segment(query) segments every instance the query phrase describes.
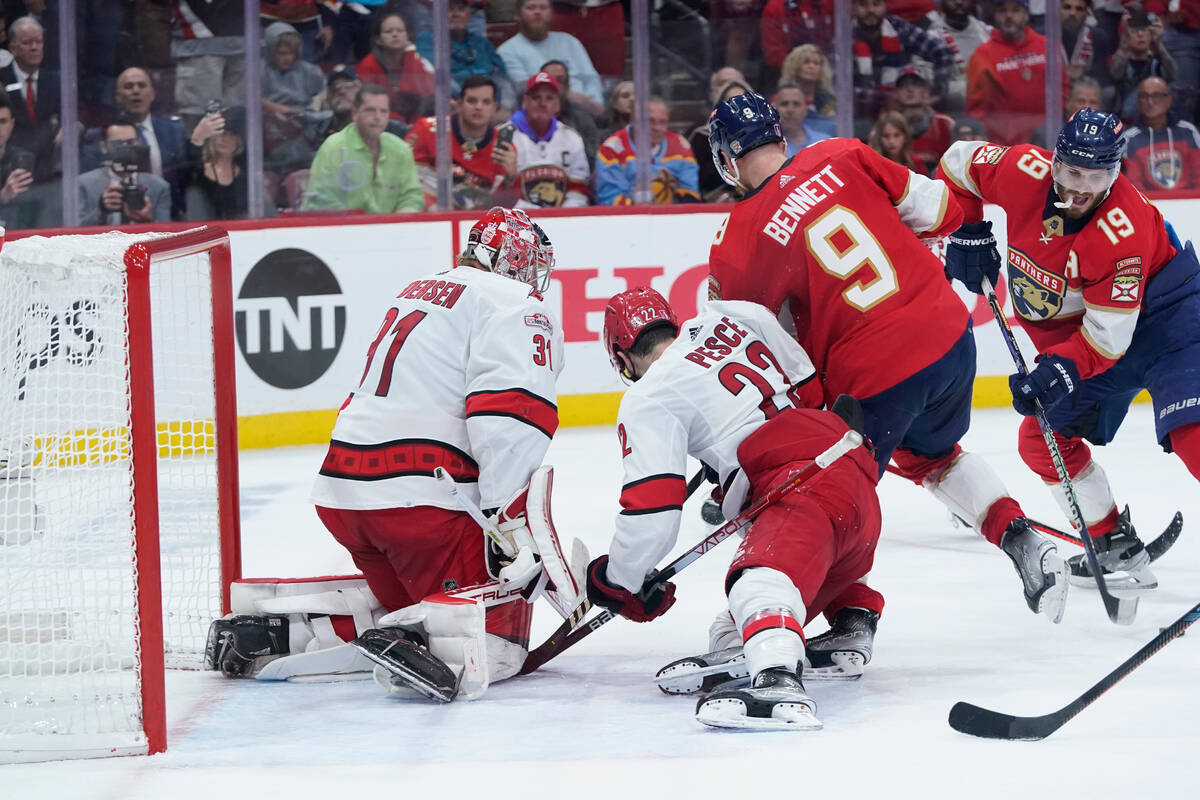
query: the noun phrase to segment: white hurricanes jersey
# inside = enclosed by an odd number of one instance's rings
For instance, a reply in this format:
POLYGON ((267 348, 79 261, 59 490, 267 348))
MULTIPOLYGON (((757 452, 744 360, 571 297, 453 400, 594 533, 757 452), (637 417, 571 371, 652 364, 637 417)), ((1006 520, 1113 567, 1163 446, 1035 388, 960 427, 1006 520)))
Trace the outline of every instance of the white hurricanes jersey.
POLYGON ((518 128, 515 132, 513 141, 517 156, 517 181, 521 196, 515 206, 521 208, 552 207, 577 207, 587 205, 590 170, 582 138, 573 128, 556 119, 554 133, 545 141, 535 141, 518 128))
POLYGON ((562 328, 529 285, 475 268, 459 267, 414 281, 397 295, 367 349, 361 380, 339 413, 328 452, 312 491, 312 502, 325 507, 362 510, 423 506, 460 510, 458 503, 433 476, 434 467, 443 466, 462 486, 463 493, 483 508, 498 507, 522 487, 540 464, 558 424, 555 383, 564 363, 562 328))
POLYGON ((623 397, 618 414, 618 435, 623 457, 622 511, 618 513, 607 575, 612 581, 636 593, 648 572, 670 552, 676 541, 686 486, 687 455, 693 456, 717 472, 726 493, 726 515, 739 511, 749 486, 737 462, 737 450, 747 436, 786 407, 820 407, 822 394, 807 354, 764 306, 744 301, 710 301, 699 315, 681 324, 679 336, 623 397))

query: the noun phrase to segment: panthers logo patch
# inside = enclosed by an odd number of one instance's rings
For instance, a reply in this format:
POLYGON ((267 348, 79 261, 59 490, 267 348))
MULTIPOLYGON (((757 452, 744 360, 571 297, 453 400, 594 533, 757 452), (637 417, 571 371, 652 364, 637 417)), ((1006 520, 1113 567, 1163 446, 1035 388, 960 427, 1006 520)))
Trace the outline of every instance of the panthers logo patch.
POLYGON ((557 207, 562 205, 565 199, 567 183, 567 174, 562 168, 548 165, 539 165, 527 169, 522 172, 520 178, 523 195, 528 202, 544 207, 557 207))
POLYGON ((1024 319, 1035 322, 1052 318, 1061 310, 1067 285, 1065 278, 1042 269, 1035 262, 1022 252, 1010 247, 1008 256, 1008 268, 1009 282, 1014 310, 1024 319))

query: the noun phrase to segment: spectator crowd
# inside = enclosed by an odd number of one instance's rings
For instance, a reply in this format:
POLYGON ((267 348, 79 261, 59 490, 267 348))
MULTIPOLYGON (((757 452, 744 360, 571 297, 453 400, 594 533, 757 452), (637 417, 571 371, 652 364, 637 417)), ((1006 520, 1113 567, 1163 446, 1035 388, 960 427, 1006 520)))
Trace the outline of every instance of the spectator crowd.
MULTIPOLYGON (((627 43, 628 6, 614 0, 448 0, 451 194, 453 208, 660 204, 727 201, 733 198, 713 167, 707 141, 707 114, 718 101, 751 89, 767 95, 778 108, 790 155, 835 133, 839 102, 851 106, 855 134, 884 156, 930 175, 955 139, 1042 143, 1062 122, 1046 119, 1046 53, 1059 47, 1065 116, 1085 106, 1117 113, 1127 126, 1126 174, 1144 191, 1200 191, 1200 101, 1200 0, 851 0, 852 96, 837 97, 833 87, 834 7, 832 0, 683 0, 654 6, 651 85, 645 89, 650 153, 638 154, 632 123, 636 95, 627 43), (1045 4, 1058 3, 1062 41, 1046 41, 1045 4), (638 195, 640 160, 649 161, 650 186, 638 195)), ((77 144, 80 223, 110 225, 316 212, 375 213, 420 211, 435 206, 437 190, 433 9, 431 0, 261 1, 259 86, 247 90, 245 8, 236 0, 77 0, 78 123, 75 132, 62 130, 58 4, 39 0, 0 0, 0 219, 11 228, 61 225, 62 148, 77 144), (263 208, 248 208, 246 97, 261 105, 263 208)))

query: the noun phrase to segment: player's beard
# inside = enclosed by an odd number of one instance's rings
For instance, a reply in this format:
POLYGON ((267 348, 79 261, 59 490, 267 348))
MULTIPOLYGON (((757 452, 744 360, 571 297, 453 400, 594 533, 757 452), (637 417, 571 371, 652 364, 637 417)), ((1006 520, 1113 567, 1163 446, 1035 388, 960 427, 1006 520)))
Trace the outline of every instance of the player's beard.
POLYGON ((1068 218, 1078 219, 1091 212, 1101 202, 1107 193, 1088 195, 1088 203, 1080 204, 1074 202, 1075 198, 1083 197, 1084 193, 1077 192, 1065 189, 1056 183, 1053 189, 1062 202, 1054 205, 1063 210, 1068 218))

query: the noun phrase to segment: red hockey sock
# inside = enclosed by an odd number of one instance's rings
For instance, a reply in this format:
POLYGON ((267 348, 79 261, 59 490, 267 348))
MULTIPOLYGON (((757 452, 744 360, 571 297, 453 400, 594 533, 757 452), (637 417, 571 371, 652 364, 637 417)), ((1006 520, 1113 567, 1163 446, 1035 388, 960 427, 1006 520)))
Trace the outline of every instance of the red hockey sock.
POLYGON ((823 612, 826 620, 832 624, 833 619, 837 612, 848 607, 862 608, 881 614, 884 607, 884 596, 877 591, 864 583, 856 581, 852 583, 827 604, 823 612))
POLYGON ((1170 441, 1173 451, 1183 462, 1193 477, 1200 481, 1200 423, 1195 423, 1172 430, 1169 435, 1170 441))
POLYGON ((1015 518, 1023 516, 1023 512, 1019 504, 1011 497, 1006 496, 997 500, 989 507, 980 530, 984 538, 996 546, 1000 548, 1002 538, 1008 526, 1015 518))

